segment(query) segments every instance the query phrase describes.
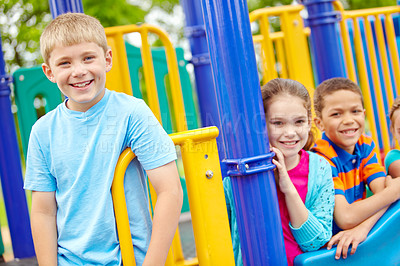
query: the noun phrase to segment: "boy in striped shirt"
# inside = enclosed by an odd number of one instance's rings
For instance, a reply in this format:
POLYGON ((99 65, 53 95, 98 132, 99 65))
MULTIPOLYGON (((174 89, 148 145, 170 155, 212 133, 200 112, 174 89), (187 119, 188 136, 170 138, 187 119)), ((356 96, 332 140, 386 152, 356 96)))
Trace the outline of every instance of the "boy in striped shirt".
POLYGON ((364 135, 365 113, 362 94, 359 86, 347 78, 332 78, 321 83, 316 89, 314 95, 314 105, 316 116, 314 120, 318 128, 323 132, 322 139, 317 141, 313 151, 325 157, 331 165, 335 189, 335 200, 333 236, 327 245, 328 250, 337 243, 336 259, 347 257, 350 244, 352 256, 355 252, 359 243, 365 240, 369 232, 386 210, 390 204, 400 198, 400 178, 394 179, 386 175, 384 168, 378 161, 375 151, 375 144, 369 136, 364 135), (375 195, 366 199, 366 184, 375 195))

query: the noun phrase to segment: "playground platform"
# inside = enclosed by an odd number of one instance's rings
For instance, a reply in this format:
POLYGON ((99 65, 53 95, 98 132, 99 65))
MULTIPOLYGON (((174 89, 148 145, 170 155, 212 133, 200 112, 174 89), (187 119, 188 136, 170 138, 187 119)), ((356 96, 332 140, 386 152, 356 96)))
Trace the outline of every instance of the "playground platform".
MULTIPOLYGON (((196 253, 194 239, 193 229, 190 216, 183 215, 181 217, 179 224, 179 228, 181 237, 182 247, 185 258, 191 258, 196 257, 196 253)), ((6 262, 0 262, 0 266, 38 266, 36 258, 29 258, 27 259, 19 259, 6 262)))

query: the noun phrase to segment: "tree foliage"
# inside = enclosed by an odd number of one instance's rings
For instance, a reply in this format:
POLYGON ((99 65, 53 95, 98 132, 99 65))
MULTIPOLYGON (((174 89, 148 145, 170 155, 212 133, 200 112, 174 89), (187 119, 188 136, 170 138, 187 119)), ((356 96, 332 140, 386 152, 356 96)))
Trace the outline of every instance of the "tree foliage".
POLYGON ((396 0, 367 0, 369 1, 363 0, 341 0, 341 1, 344 5, 345 9, 353 10, 356 9, 361 9, 377 7, 388 6, 393 6, 397 5, 396 0))

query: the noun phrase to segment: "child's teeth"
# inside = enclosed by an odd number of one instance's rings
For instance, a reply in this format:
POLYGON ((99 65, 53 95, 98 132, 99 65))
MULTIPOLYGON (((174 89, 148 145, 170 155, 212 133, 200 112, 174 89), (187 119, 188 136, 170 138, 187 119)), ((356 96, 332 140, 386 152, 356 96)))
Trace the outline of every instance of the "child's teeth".
POLYGON ((74 84, 74 86, 79 87, 84 87, 90 83, 90 81, 86 81, 88 82, 82 83, 74 84))

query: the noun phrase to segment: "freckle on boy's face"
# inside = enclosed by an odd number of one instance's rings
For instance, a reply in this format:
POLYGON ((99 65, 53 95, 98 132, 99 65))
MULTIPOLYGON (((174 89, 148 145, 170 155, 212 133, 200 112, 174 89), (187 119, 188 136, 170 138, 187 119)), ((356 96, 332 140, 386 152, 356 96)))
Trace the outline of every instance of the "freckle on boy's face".
POLYGON ((345 90, 338 90, 324 97, 324 107, 321 112, 321 117, 317 117, 315 121, 319 129, 324 131, 328 138, 338 146, 351 154, 353 153, 355 145, 364 131, 365 121, 365 111, 363 107, 361 96, 353 91, 345 90))
POLYGON ((106 74, 111 68, 112 57, 110 49, 105 53, 101 47, 91 41, 69 46, 55 46, 51 53, 49 60, 49 65, 43 64, 43 70, 50 81, 57 83, 58 86, 62 93, 68 97, 67 106, 69 109, 83 112, 88 110, 99 101, 103 97, 106 79, 106 74))

